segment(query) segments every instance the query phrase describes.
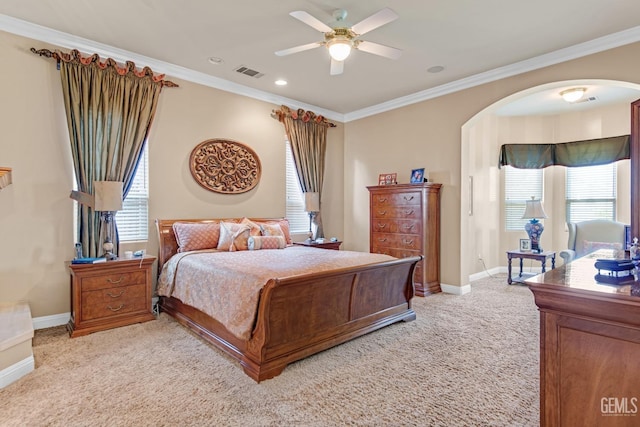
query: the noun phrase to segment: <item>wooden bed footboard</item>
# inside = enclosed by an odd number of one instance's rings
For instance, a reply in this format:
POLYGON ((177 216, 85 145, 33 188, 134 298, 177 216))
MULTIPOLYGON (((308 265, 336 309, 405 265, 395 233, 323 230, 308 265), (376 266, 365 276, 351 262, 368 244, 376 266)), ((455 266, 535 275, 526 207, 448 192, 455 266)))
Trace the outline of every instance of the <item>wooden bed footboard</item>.
POLYGON ((414 320, 416 316, 410 301, 414 294, 413 283, 413 274, 416 264, 422 257, 412 257, 350 269, 337 270, 328 274, 312 274, 280 280, 272 280, 264 288, 259 301, 257 318, 252 337, 249 341, 240 340, 229 332, 224 326, 201 311, 185 305, 175 298, 160 297, 161 310, 173 316, 179 322, 215 346, 240 362, 246 374, 258 382, 279 375, 288 364, 396 322, 414 320))

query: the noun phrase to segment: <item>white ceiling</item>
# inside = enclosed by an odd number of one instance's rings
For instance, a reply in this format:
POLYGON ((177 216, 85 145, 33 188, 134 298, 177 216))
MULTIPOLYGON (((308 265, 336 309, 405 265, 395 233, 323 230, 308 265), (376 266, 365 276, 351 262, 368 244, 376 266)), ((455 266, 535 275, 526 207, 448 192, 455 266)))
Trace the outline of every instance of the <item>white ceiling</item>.
MULTIPOLYGON (((132 59, 139 65, 148 65, 157 71, 264 99, 301 106, 310 106, 329 117, 356 118, 373 111, 391 108, 640 40, 640 0, 482 0, 230 0, 118 0, 100 1, 74 0, 1 0, 0 5, 0 29, 90 53, 108 54, 116 59, 132 59), (275 56, 274 51, 322 40, 322 34, 289 15, 291 11, 304 10, 326 23, 332 22, 331 13, 337 8, 347 9, 349 23, 356 23, 385 7, 391 7, 400 18, 364 35, 363 39, 402 49, 403 55, 395 61, 356 50, 346 61, 343 75, 329 76, 329 54, 323 47, 283 57, 275 56), (234 72, 241 64, 265 74, 257 79, 234 72), (278 78, 286 79, 289 84, 281 88, 273 83, 278 78), (216 66, 207 60, 217 56, 224 61, 216 66), (433 66, 445 67, 440 73, 427 72, 433 66)), ((501 114, 521 114, 535 104, 539 113, 544 113, 548 102, 560 102, 554 88, 501 110, 501 114)), ((588 94, 598 94, 597 100, 624 97, 625 101, 639 98, 640 91, 620 88, 608 94, 611 87, 591 84, 588 94)))

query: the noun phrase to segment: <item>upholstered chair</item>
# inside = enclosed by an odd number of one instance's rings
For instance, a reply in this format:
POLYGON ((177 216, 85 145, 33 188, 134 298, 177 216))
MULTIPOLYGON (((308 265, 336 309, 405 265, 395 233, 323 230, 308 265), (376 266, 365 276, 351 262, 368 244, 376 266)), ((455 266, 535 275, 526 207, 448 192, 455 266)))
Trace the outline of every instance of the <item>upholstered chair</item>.
POLYGON ((568 249, 561 251, 560 255, 563 259, 565 264, 594 251, 601 249, 616 249, 620 250, 624 249, 625 239, 625 224, 619 222, 608 220, 591 220, 575 223, 568 223, 569 232, 568 245, 568 249))

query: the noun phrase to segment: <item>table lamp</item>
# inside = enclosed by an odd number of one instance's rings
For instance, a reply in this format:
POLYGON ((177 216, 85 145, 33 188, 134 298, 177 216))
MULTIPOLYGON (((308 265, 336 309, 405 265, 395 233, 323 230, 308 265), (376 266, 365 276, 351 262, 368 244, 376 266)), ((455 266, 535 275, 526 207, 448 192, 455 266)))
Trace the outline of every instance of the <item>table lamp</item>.
POLYGON ((536 200, 533 195, 530 200, 526 201, 526 207, 522 219, 530 219, 530 221, 525 224, 525 229, 531 241, 531 251, 537 253, 541 253, 542 249, 539 244, 539 240, 541 235, 544 230, 544 225, 537 220, 547 218, 540 200, 536 200))
POLYGON ((107 235, 103 244, 104 255, 108 260, 112 260, 118 257, 113 252, 113 243, 111 237, 111 228, 110 224, 114 216, 114 212, 122 210, 123 203, 122 199, 123 189, 123 183, 119 181, 94 181, 94 210, 101 212, 101 216, 107 227, 107 235))
POLYGON ((312 223, 313 217, 320 209, 320 201, 318 192, 304 192, 304 209, 309 215, 309 225, 308 240, 312 243, 315 239, 313 238, 312 223))

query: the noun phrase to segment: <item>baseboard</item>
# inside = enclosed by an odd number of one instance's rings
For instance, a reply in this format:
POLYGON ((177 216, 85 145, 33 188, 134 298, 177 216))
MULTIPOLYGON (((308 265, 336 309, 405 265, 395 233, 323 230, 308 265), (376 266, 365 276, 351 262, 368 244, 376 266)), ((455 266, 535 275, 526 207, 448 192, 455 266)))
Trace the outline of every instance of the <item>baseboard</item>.
POLYGON ((34 318, 32 319, 33 325, 34 330, 42 329, 64 325, 68 323, 70 319, 70 312, 55 315, 45 316, 34 318))
POLYGON ((470 292, 471 291, 471 287, 470 285, 458 286, 450 285, 441 283, 440 286, 442 292, 457 295, 463 295, 470 292))
POLYGON ((496 267, 489 270, 485 270, 481 272, 477 273, 475 273, 469 276, 469 281, 472 282, 489 277, 496 274, 505 273, 507 272, 506 267, 496 267))
POLYGON ((31 372, 35 369, 34 357, 31 355, 23 360, 4 369, 0 373, 0 389, 5 387, 31 372))

